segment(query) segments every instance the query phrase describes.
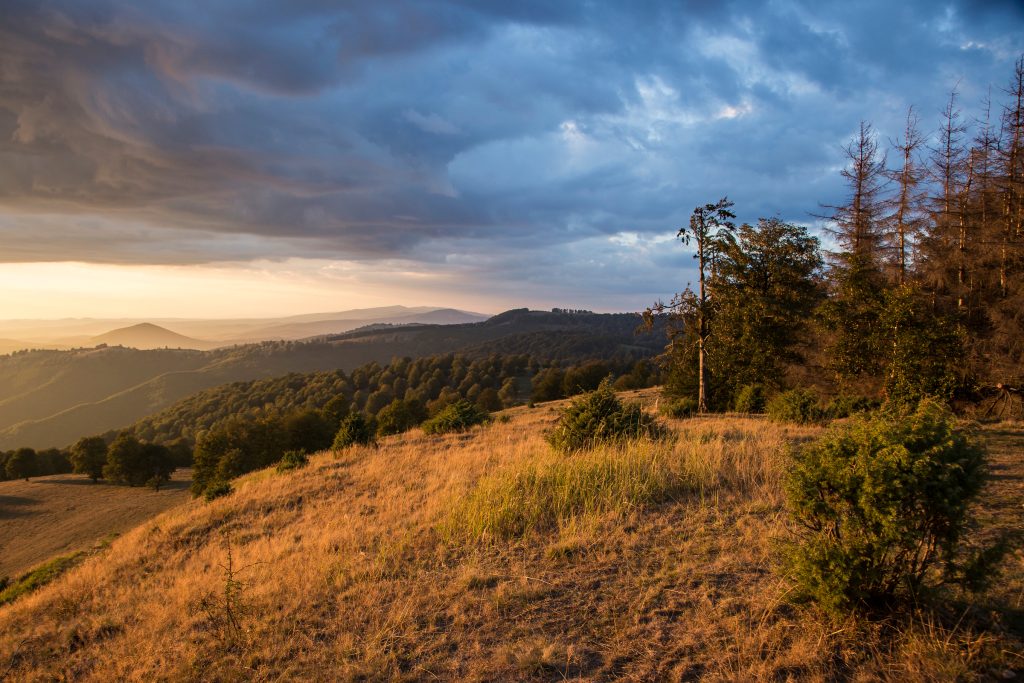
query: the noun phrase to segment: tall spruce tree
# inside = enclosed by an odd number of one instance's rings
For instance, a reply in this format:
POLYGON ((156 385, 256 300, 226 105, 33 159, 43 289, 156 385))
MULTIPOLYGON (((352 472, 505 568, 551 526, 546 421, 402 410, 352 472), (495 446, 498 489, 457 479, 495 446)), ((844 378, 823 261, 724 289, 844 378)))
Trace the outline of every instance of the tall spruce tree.
POLYGON ((831 232, 840 248, 831 254, 830 281, 831 290, 829 299, 820 310, 821 318, 829 338, 827 342, 830 366, 839 384, 846 385, 859 379, 871 380, 878 377, 880 369, 880 318, 883 307, 886 282, 883 274, 884 236, 884 200, 883 191, 886 181, 885 157, 879 151, 876 136, 870 124, 862 121, 854 139, 844 149, 848 165, 841 171, 849 192, 847 203, 828 207, 833 209, 831 232))

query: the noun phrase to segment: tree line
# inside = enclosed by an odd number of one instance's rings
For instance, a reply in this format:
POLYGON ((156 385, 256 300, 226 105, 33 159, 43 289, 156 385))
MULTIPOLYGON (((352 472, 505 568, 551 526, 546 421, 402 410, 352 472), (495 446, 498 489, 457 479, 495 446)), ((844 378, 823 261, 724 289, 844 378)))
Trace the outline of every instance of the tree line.
POLYGON ((827 394, 867 396, 908 403, 925 396, 976 404, 988 398, 1019 396, 1024 355, 1024 58, 1018 61, 1000 104, 984 101, 979 115, 970 120, 962 113, 957 92, 951 94, 932 135, 924 134, 918 114, 910 108, 902 135, 883 142, 870 124, 864 121, 844 151, 846 198, 819 216, 826 221, 831 249, 826 250, 807 228, 772 218, 737 226, 732 202, 726 198, 696 208, 678 237, 695 248, 698 280, 667 303, 658 302, 644 313, 648 323, 661 319, 668 324, 669 343, 662 358, 668 394, 695 397, 698 411, 730 409, 744 391, 756 386, 770 392, 793 386, 811 386, 827 394))
POLYGON ((159 490, 160 485, 169 480, 175 469, 189 464, 192 455, 181 443, 172 447, 160 444, 140 441, 131 433, 121 433, 110 441, 100 436, 84 437, 67 450, 55 449, 35 450, 31 448, 20 448, 0 454, 0 480, 10 480, 69 473, 85 474, 95 482, 100 479, 132 486, 148 485, 159 490))

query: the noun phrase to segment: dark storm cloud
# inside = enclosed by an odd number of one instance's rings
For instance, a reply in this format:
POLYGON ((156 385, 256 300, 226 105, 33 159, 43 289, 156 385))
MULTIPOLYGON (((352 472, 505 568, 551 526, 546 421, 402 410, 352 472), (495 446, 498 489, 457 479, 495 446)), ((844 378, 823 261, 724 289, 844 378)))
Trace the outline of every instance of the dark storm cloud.
POLYGON ((441 268, 455 252, 503 277, 546 280, 552 287, 595 268, 622 273, 617 286, 642 292, 681 261, 666 261, 654 250, 641 262, 614 238, 620 233, 671 236, 693 205, 729 192, 745 220, 768 214, 806 221, 819 203, 838 200, 840 146, 862 118, 871 118, 883 135, 895 133, 907 106, 914 103, 927 125, 957 82, 967 106, 1005 81, 1024 43, 1024 15, 1018 2, 891 3, 640 2, 636 3, 264 0, 40 2, 7 1, 0 6, 0 226, 6 260, 74 259, 156 263, 312 256, 348 259, 406 259, 441 268), (577 265, 545 275, 521 263, 550 265, 570 257, 577 265), (651 270, 649 279, 631 277, 610 255, 634 268, 651 270), (516 258, 497 263, 488 255, 503 250, 516 258))

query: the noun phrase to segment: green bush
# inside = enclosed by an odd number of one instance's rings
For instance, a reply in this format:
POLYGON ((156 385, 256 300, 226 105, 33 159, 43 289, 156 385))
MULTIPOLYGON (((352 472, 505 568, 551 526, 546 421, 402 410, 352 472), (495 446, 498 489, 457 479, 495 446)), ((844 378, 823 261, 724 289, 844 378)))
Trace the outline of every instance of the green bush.
POLYGON ((304 452, 297 450, 291 450, 284 453, 276 468, 277 472, 282 473, 297 469, 304 467, 308 464, 308 457, 304 452))
POLYGON ((830 419, 839 419, 849 417, 858 413, 866 412, 879 407, 879 402, 862 396, 857 396, 846 394, 839 394, 831 400, 825 412, 830 419))
POLYGON ((667 399, 659 405, 659 412, 664 416, 677 419, 690 417, 697 412, 698 404, 695 398, 689 397, 683 397, 681 398, 667 399))
POLYGON ((336 434, 332 445, 333 449, 338 450, 355 445, 370 445, 375 443, 375 426, 361 413, 355 412, 349 414, 342 422, 336 434))
POLYGON ((215 479, 207 484, 203 491, 203 495, 206 502, 209 502, 217 498, 231 494, 234 490, 232 486, 228 481, 221 479, 215 479))
POLYGON ((601 443, 621 441, 643 437, 657 437, 662 432, 654 418, 646 414, 637 402, 624 403, 617 397, 608 381, 604 381, 598 389, 575 400, 563 409, 557 425, 547 436, 547 440, 556 450, 566 453, 591 448, 601 443))
POLYGON ((475 425, 482 424, 489 420, 488 413, 469 401, 461 399, 443 408, 433 417, 422 424, 423 431, 428 434, 441 434, 465 431, 475 425))
POLYGON ((797 541, 789 547, 788 558, 799 588, 833 614, 893 604, 900 599, 921 597, 922 590, 948 578, 965 555, 960 538, 968 522, 968 506, 977 496, 985 480, 984 452, 957 428, 950 412, 938 403, 924 401, 912 415, 881 414, 857 417, 799 451, 786 485, 789 512, 800 532, 797 541))
POLYGON ((766 411, 771 419, 778 422, 793 422, 801 424, 815 423, 823 418, 823 412, 820 407, 814 393, 806 389, 793 389, 776 394, 767 402, 766 411))
POLYGON ((759 384, 749 384, 742 387, 737 394, 735 401, 734 408, 736 412, 745 413, 764 413, 766 404, 763 386, 759 384))

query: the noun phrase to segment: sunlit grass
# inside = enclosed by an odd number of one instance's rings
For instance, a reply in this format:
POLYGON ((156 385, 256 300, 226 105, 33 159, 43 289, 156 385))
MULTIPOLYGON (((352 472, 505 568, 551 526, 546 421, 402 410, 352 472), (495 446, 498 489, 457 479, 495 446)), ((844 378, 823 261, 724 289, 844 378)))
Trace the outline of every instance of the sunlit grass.
POLYGON ((518 463, 482 480, 475 489, 455 505, 452 512, 441 525, 442 532, 450 539, 474 540, 492 538, 513 538, 554 529, 575 517, 632 511, 674 499, 699 485, 695 475, 682 466, 671 446, 658 442, 642 440, 564 456, 547 452, 523 463, 518 463))

